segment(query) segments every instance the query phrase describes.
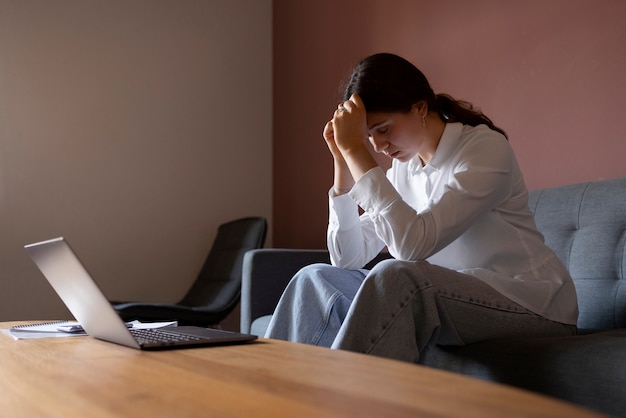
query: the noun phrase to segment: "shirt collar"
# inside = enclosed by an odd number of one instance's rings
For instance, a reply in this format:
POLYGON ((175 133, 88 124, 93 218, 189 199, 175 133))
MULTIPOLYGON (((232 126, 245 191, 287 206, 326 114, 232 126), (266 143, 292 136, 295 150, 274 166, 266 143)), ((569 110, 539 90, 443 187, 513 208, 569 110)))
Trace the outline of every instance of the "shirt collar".
MULTIPOLYGON (((442 134, 441 138, 434 155, 426 167, 431 167, 438 170, 448 159, 455 149, 462 132, 463 127, 463 123, 447 123, 442 134)), ((422 164, 420 157, 417 155, 411 159, 409 163, 409 169, 412 171, 420 170, 425 168, 422 164)))

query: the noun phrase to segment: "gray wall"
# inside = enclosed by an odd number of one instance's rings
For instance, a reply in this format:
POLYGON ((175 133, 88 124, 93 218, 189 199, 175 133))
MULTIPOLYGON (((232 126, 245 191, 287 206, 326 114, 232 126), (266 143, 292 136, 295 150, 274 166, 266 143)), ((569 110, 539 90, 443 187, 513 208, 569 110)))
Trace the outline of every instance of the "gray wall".
POLYGON ((259 215, 271 218, 271 0, 130 1, 0 0, 0 320, 65 318, 68 313, 23 251, 24 244, 63 235, 68 239, 109 298, 172 302, 181 297, 197 274, 220 223, 242 216, 259 215))

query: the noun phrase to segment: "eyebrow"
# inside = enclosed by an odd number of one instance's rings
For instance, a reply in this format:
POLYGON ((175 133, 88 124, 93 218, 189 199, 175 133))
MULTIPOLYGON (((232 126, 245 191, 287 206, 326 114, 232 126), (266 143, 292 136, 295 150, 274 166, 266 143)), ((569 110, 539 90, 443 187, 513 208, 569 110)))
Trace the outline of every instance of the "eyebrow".
POLYGON ((388 120, 384 120, 382 121, 374 124, 368 127, 369 132, 370 131, 373 130, 382 125, 388 122, 388 120))

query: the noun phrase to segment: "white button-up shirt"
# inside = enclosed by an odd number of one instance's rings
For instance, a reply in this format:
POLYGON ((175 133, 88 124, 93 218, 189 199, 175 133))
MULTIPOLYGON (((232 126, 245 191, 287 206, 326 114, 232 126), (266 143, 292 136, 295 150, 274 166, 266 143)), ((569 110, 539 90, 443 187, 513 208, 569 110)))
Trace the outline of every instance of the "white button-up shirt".
POLYGON ((407 162, 394 160, 386 175, 380 167, 372 169, 359 179, 348 194, 335 197, 331 188, 329 202, 330 210, 327 240, 332 262, 336 266, 352 269, 361 268, 386 246, 393 257, 402 260, 427 260, 432 263, 472 275, 484 281, 504 295, 528 309, 549 319, 568 324, 576 324, 578 312, 575 288, 569 273, 553 252, 544 243, 542 234, 537 230, 532 212, 528 209, 528 193, 512 148, 503 136, 483 125, 473 127, 452 122, 446 126, 435 154, 427 165, 423 167, 418 156, 407 162), (365 212, 359 216, 359 205, 365 212))

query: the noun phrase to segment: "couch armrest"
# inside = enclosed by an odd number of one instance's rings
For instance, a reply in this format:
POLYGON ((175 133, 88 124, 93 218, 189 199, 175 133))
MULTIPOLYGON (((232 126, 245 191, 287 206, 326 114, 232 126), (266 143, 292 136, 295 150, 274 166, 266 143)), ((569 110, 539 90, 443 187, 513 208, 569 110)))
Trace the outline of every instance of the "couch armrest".
POLYGON ((242 279, 241 314, 241 332, 249 333, 253 321, 259 317, 272 314, 286 286, 291 279, 302 267, 316 263, 330 263, 330 258, 327 250, 275 249, 259 249, 249 251, 244 255, 242 279))

